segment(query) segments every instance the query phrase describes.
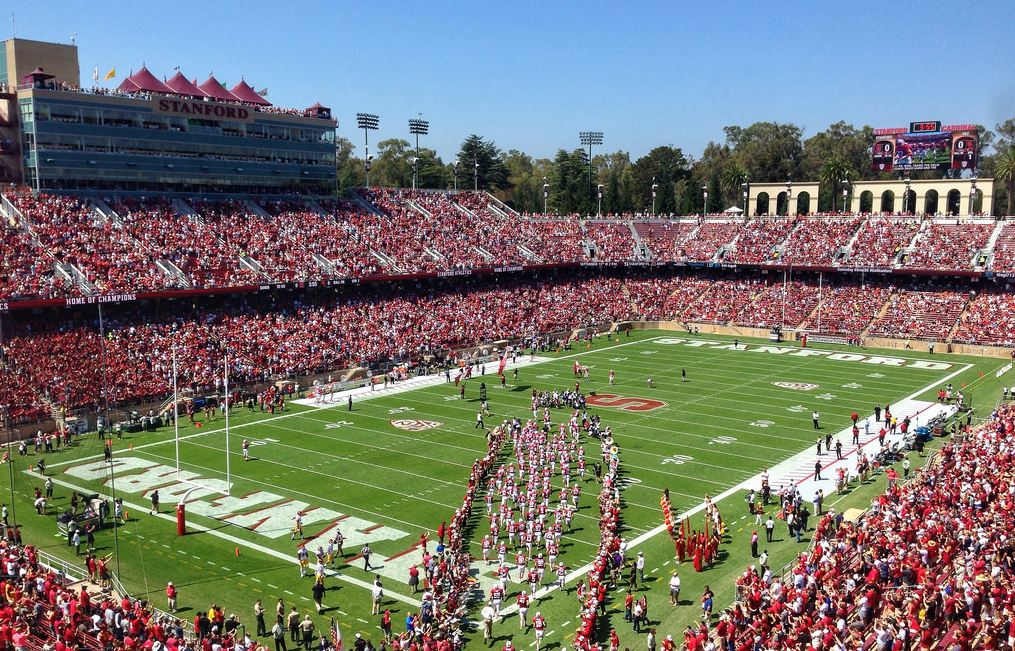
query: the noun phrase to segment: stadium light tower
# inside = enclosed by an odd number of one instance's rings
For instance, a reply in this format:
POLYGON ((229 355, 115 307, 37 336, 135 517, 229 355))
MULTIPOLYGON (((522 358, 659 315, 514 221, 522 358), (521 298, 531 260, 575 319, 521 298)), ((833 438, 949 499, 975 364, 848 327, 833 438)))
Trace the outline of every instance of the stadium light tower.
POLYGON ((789 216, 791 215, 791 210, 792 186, 792 182, 789 178, 786 183, 787 200, 786 207, 786 215, 789 216))
POLYGON ((379 118, 376 114, 360 113, 356 114, 358 128, 363 129, 364 131, 365 144, 364 155, 366 178, 366 186, 370 188, 369 179, 371 157, 369 156, 368 135, 369 130, 378 130, 379 118))
POLYGON ((740 184, 741 185, 743 201, 743 208, 745 220, 748 216, 748 204, 749 184, 746 182, 740 184))
POLYGON ((413 184, 412 189, 415 191, 417 188, 418 179, 418 175, 419 157, 411 157, 410 161, 413 171, 413 184))
POLYGON ((658 185, 656 182, 656 177, 653 177, 652 182, 651 188, 652 202, 652 215, 654 216, 656 213, 656 200, 658 185))
POLYGON ((846 207, 849 189, 850 185, 849 181, 842 181, 842 204, 841 209, 842 213, 846 213, 846 207))
POLYGON ((458 191, 457 180, 457 170, 461 160, 456 159, 453 161, 454 177, 454 189, 456 193, 458 191))
POLYGON ((597 216, 602 217, 601 208, 604 184, 599 183, 597 187, 597 196, 598 200, 597 209, 597 216))
POLYGON ((909 210, 909 196, 911 181, 910 177, 907 175, 904 179, 905 189, 903 205, 903 214, 907 214, 909 210))
POLYGON ((420 135, 428 135, 429 127, 429 122, 421 119, 410 119, 408 122, 411 135, 415 135, 416 162, 414 164, 414 190, 418 181, 419 140, 420 135))
POLYGON ((707 215, 707 208, 708 188, 707 184, 701 187, 703 194, 703 206, 702 215, 703 217, 707 215))
POLYGON ((478 155, 477 153, 474 163, 474 190, 478 192, 478 176, 479 168, 478 155))
POLYGON ((971 184, 969 199, 969 214, 970 218, 973 215, 974 205, 977 190, 976 183, 977 179, 975 175, 970 178, 971 184))
POLYGON ((544 217, 547 213, 548 192, 550 187, 547 181, 547 177, 545 175, 543 178, 543 187, 544 209, 543 211, 544 217))
POLYGON ((592 149, 593 145, 599 146, 603 144, 603 132, 597 131, 582 131, 580 134, 580 141, 583 146, 587 146, 589 150, 589 190, 590 196, 592 191, 592 177, 593 173, 592 154, 592 149))

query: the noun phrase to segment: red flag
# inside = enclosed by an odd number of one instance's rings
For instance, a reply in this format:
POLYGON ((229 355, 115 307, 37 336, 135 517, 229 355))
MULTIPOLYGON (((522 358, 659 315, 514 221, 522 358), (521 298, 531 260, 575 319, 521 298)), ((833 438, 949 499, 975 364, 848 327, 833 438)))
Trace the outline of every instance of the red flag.
POLYGON ((472 377, 472 372, 473 368, 470 364, 465 370, 464 377, 463 379, 468 379, 472 377))
POLYGON ((508 349, 507 345, 505 347, 502 356, 500 360, 497 375, 502 375, 505 369, 507 361, 508 349))
POLYGON ((459 369, 459 371, 456 375, 454 381, 456 386, 459 384, 462 379, 463 375, 463 371, 459 369))

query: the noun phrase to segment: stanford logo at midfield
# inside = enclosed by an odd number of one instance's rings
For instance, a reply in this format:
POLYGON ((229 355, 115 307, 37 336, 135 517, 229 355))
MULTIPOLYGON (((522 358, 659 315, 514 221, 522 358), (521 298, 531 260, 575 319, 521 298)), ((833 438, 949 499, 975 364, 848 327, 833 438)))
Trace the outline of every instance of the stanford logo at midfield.
POLYGON ((398 428, 409 431, 422 431, 439 427, 442 423, 436 421, 419 419, 397 419, 389 421, 392 425, 398 428))
POLYGON ((649 411, 668 406, 665 402, 658 400, 646 398, 632 397, 628 397, 610 394, 599 394, 589 396, 586 401, 588 405, 639 412, 649 411))
POLYGON ((772 384, 781 388, 803 391, 808 391, 819 388, 818 384, 801 383, 793 382, 773 382, 772 384))

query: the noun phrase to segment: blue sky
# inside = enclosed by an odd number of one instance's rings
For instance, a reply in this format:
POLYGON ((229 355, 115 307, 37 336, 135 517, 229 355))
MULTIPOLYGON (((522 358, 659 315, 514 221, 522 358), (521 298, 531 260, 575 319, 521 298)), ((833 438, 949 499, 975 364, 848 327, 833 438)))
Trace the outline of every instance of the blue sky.
MULTIPOLYGON (((201 81, 210 71, 230 85, 242 77, 258 88, 268 86, 270 101, 300 108, 319 101, 332 107, 340 122, 339 132, 361 147, 363 133, 354 131, 356 111, 379 113, 382 128, 370 138, 408 137, 407 120, 420 114, 431 122, 431 134, 422 141, 450 160, 464 137, 473 132, 494 140, 503 150, 519 149, 536 156, 551 156, 559 148, 577 148, 579 130, 605 131, 604 150, 626 149, 636 158, 658 144, 671 144, 696 157, 710 140, 723 140, 722 126, 766 120, 797 123, 809 135, 838 120, 889 127, 924 119, 992 125, 1015 115, 1015 2, 944 3, 786 1, 782 2, 446 2, 192 2, 55 2, 44 0, 12 0, 18 37, 66 42, 76 33, 83 81, 96 65, 103 73, 115 65, 121 78, 145 62, 156 76, 170 76, 175 66, 201 81)), ((0 34, 5 39, 11 31, 9 14, 0 34)))

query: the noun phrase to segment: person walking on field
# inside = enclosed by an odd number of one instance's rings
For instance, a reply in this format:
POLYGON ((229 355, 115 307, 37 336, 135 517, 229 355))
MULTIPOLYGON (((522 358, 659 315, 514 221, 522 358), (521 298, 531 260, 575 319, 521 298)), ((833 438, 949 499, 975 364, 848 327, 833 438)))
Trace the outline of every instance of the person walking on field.
POLYGON ((256 633, 257 637, 262 637, 266 635, 266 626, 264 617, 265 615, 265 609, 262 603, 261 599, 257 599, 254 606, 254 611, 257 627, 257 631, 256 633))
POLYGON ((821 429, 819 423, 819 413, 815 410, 812 414, 813 429, 817 430, 821 429))

